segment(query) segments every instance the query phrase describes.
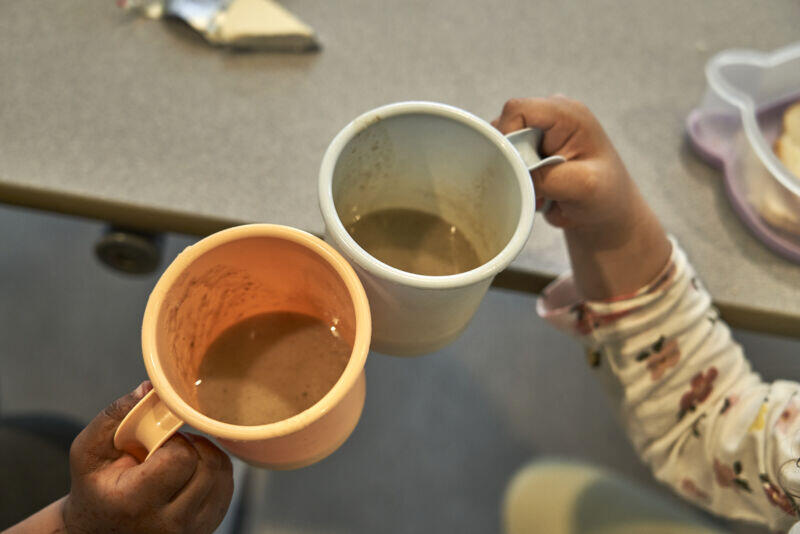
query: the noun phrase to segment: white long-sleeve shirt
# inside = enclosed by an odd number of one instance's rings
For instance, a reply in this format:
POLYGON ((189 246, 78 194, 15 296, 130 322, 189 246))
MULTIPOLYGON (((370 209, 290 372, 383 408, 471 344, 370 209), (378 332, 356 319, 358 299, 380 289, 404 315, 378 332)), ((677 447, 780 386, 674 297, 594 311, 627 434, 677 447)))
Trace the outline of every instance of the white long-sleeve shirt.
POLYGON ((800 517, 800 383, 784 381, 765 383, 751 368, 740 346, 734 341, 682 250, 674 243, 670 262, 654 282, 632 295, 601 302, 581 300, 569 273, 548 286, 538 303, 539 314, 559 328, 579 337, 585 346, 590 364, 596 368, 619 409, 620 418, 642 460, 649 465, 655 476, 687 499, 723 516, 763 523, 786 532, 800 517))

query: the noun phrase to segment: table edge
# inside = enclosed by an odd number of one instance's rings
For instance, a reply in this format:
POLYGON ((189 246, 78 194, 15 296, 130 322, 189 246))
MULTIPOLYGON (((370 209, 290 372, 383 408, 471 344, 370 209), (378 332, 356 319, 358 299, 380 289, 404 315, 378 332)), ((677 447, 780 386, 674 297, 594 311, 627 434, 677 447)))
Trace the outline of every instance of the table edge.
MULTIPOLYGON (((77 194, 60 192, 2 181, 0 185, 0 202, 12 205, 102 221, 130 229, 154 232, 173 232, 202 237, 230 227, 253 222, 249 221, 219 218, 167 209, 152 208, 103 198, 82 196, 77 194)), ((732 327, 761 333, 800 339, 800 316, 794 318, 790 313, 776 312, 714 300, 722 318, 732 327)), ((512 267, 498 274, 492 284, 493 288, 538 295, 558 274, 522 270, 512 267)))

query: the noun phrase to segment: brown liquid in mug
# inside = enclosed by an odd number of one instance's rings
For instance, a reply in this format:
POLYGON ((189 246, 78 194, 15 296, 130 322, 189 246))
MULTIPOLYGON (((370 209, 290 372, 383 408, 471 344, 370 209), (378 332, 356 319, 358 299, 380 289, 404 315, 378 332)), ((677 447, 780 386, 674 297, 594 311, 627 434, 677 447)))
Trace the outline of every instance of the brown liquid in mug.
POLYGON ((393 208, 370 213, 347 225, 346 229, 356 242, 369 254, 380 261, 403 271, 430 276, 443 276, 465 272, 480 266, 482 262, 472 245, 456 226, 438 216, 411 209, 393 208))
POLYGON ((258 425, 276 422, 298 414, 318 402, 338 380, 349 360, 352 347, 340 337, 335 328, 312 316, 290 312, 271 312, 257 315, 236 323, 224 331, 211 343, 202 359, 196 384, 199 411, 216 420, 237 425, 258 425))

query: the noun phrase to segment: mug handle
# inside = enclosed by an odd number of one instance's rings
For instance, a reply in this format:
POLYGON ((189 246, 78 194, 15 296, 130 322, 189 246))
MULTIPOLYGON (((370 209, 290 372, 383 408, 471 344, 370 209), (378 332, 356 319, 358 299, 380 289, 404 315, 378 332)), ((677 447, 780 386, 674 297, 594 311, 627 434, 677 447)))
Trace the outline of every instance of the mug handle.
MULTIPOLYGON (((529 170, 530 171, 549 165, 564 163, 567 159, 559 155, 553 155, 542 159, 538 152, 538 148, 542 137, 542 131, 535 128, 526 128, 508 134, 506 137, 512 144, 529 170)), ((546 198, 541 211, 546 212, 550 209, 552 201, 546 198)))
POLYGON ((142 398, 124 418, 116 430, 113 441, 115 447, 134 456, 138 461, 143 462, 175 433, 185 423, 176 416, 157 395, 155 390, 151 390, 142 398))

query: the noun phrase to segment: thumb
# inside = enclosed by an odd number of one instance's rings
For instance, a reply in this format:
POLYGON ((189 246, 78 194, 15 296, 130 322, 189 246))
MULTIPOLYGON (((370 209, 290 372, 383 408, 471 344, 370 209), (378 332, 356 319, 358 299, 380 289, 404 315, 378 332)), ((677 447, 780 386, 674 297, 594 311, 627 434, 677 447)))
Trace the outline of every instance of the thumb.
POLYGON ((148 381, 144 381, 133 391, 111 403, 92 420, 77 437, 73 443, 71 453, 71 461, 74 467, 84 472, 92 471, 105 461, 118 459, 123 453, 115 448, 113 444, 113 436, 119 424, 125 416, 152 388, 152 384, 148 381))

